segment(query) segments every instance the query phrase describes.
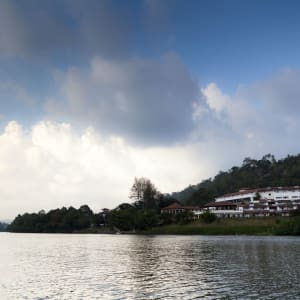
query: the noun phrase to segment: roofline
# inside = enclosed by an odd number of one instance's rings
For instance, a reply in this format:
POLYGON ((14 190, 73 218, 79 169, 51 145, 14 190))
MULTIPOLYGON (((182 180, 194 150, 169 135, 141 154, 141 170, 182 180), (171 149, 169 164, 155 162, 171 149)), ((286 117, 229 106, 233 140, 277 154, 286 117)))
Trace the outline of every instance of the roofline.
POLYGON ((185 209, 189 210, 188 209, 192 210, 196 209, 200 209, 200 207, 198 206, 184 206, 180 204, 176 203, 174 203, 172 204, 171 204, 163 208, 160 209, 163 210, 178 209, 185 209), (175 204, 177 205, 177 207, 171 207, 175 204))
POLYGON ((236 204, 229 201, 212 201, 214 202, 210 202, 204 205, 204 207, 209 207, 224 206, 237 206, 236 204))
POLYGON ((300 192, 300 186, 295 186, 291 187, 271 187, 263 188, 245 189, 238 192, 224 194, 224 195, 215 198, 218 199, 233 196, 243 195, 248 194, 259 192, 278 191, 288 191, 299 190, 300 192))

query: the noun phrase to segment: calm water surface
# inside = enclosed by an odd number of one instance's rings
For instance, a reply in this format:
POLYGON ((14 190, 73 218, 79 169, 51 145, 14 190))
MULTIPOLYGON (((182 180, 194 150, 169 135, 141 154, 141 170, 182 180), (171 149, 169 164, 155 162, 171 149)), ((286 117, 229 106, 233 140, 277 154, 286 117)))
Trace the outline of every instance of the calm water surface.
POLYGON ((0 233, 0 299, 149 299, 300 299, 300 238, 292 237, 219 237, 189 236, 137 236, 115 235, 63 235, 55 234, 49 235, 0 233))

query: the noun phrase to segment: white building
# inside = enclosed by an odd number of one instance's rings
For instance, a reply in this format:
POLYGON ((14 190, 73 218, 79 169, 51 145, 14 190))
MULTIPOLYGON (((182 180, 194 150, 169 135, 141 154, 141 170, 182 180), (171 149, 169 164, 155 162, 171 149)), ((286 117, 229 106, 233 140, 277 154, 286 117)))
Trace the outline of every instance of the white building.
POLYGON ((172 204, 168 206, 161 209, 161 214, 177 215, 185 212, 188 211, 192 212, 195 217, 199 219, 199 216, 204 212, 197 206, 184 206, 178 203, 172 203, 172 204))
POLYGON ((228 201, 220 201, 216 202, 217 201, 208 203, 204 206, 204 210, 208 211, 215 214, 218 217, 224 217, 228 218, 237 217, 242 217, 243 215, 243 209, 238 204, 228 201))
POLYGON ((293 187, 274 187, 251 189, 242 189, 238 192, 227 194, 216 198, 215 201, 217 203, 228 202, 236 204, 236 211, 242 212, 243 216, 248 216, 255 215, 259 216, 280 215, 285 216, 290 215, 290 212, 297 209, 300 209, 300 186, 295 186, 293 187))
POLYGON ((300 200, 300 186, 295 186, 293 187, 270 187, 266 188, 248 189, 242 189, 238 192, 223 195, 215 199, 216 202, 223 201, 230 201, 234 203, 240 203, 245 201, 249 201, 251 202, 255 201, 256 196, 259 194, 261 199, 284 200, 300 200))

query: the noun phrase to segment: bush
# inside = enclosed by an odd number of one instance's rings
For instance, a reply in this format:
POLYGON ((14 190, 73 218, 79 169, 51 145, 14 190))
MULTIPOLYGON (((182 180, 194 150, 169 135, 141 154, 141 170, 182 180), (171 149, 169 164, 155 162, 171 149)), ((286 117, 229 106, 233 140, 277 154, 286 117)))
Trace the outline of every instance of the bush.
POLYGON ((208 211, 204 212, 201 216, 201 219, 206 223, 210 223, 214 222, 217 218, 217 216, 215 214, 208 211))
POLYGON ((300 216, 300 210, 298 207, 298 209, 291 211, 291 216, 300 216))
POLYGON ((175 219, 176 223, 181 224, 186 224, 192 221, 194 217, 194 214, 190 211, 185 211, 181 213, 180 213, 175 216, 175 219))

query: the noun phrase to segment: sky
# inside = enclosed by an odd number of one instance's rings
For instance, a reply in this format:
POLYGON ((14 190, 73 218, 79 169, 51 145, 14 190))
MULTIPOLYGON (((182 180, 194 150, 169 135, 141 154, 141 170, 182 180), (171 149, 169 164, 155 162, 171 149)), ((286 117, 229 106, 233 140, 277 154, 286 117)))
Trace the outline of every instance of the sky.
POLYGON ((148 177, 162 194, 179 191, 241 163, 244 157, 260 158, 270 152, 278 158, 299 153, 300 109, 300 1, 254 0, 188 0, 112 0, 90 1, 78 0, 40 1, 0 0, 0 219, 12 219, 18 214, 66 206, 88 204, 95 212, 105 207, 112 208, 123 202, 128 202, 129 191, 135 177, 148 177))

